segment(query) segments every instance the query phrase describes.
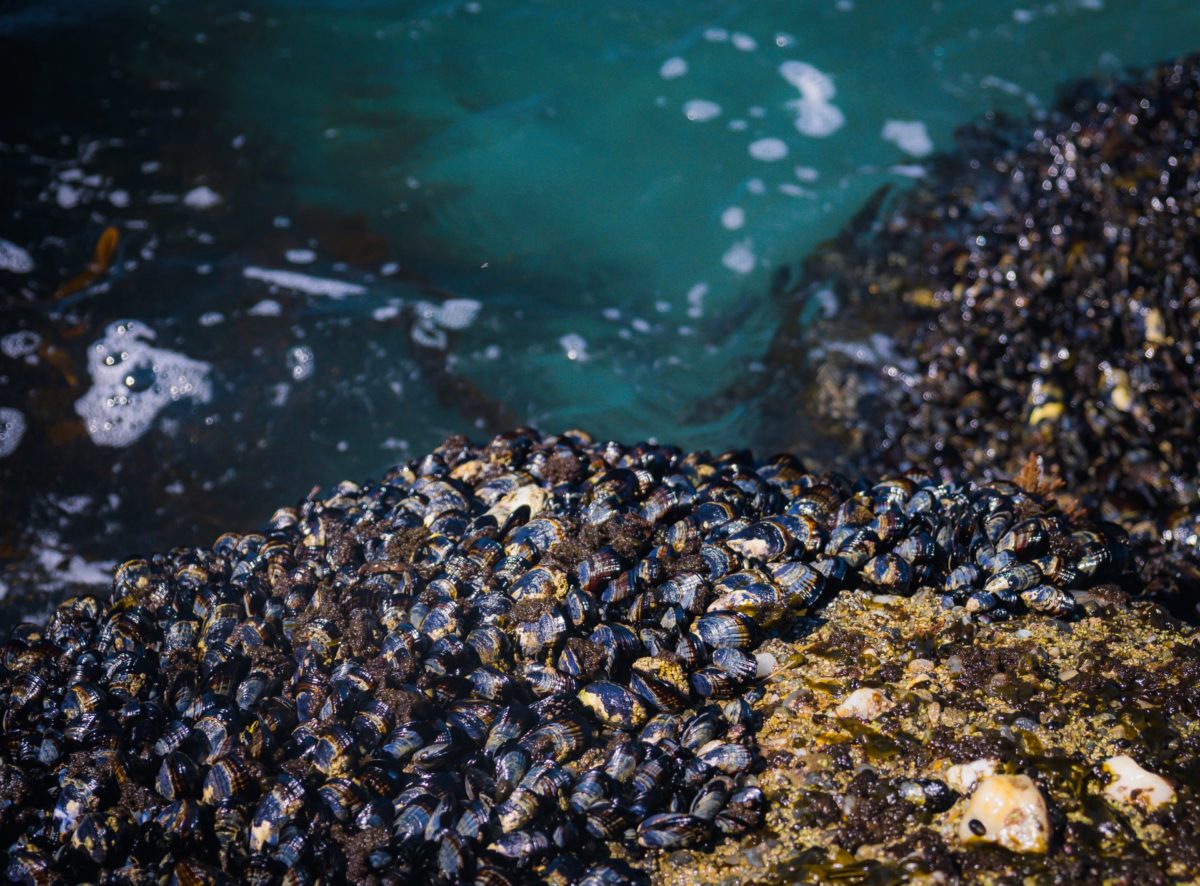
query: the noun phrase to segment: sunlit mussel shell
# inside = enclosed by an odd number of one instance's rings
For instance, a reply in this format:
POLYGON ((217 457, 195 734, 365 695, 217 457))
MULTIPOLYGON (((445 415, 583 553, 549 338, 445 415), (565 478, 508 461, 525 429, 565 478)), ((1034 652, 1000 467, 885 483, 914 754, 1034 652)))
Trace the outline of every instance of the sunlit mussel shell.
POLYGON ((133 835, 134 829, 126 814, 120 811, 111 810, 84 813, 79 819, 78 823, 70 836, 69 845, 72 850, 97 866, 116 861, 123 856, 126 846, 133 835))
POLYGON ((719 714, 714 706, 709 706, 696 714, 686 722, 680 743, 683 747, 695 753, 712 741, 725 733, 727 724, 719 714))
POLYGON ((297 628, 291 639, 293 647, 306 647, 315 656, 318 661, 327 662, 331 661, 338 648, 340 641, 340 631, 335 623, 330 619, 322 617, 318 617, 297 628))
POLYGON ((495 809, 496 819, 503 833, 510 834, 524 828, 535 820, 543 808, 543 798, 527 787, 517 786, 495 809))
POLYGON ((569 716, 540 726, 520 739, 521 746, 527 750, 533 760, 551 759, 560 762, 566 761, 582 750, 591 738, 591 729, 582 718, 569 716))
POLYGON ((468 698, 459 698, 446 705, 444 717, 448 727, 460 737, 465 737, 471 745, 483 745, 501 708, 495 703, 484 699, 468 698))
POLYGON ((483 749, 490 754, 494 754, 505 745, 520 738, 534 726, 536 718, 530 709, 521 703, 513 703, 499 712, 493 723, 483 749))
POLYGON ((753 762, 752 754, 746 746, 737 743, 714 740, 699 749, 696 755, 698 760, 708 766, 730 776, 737 776, 748 772, 753 762))
POLYGON ((1070 592, 1053 585, 1041 584, 1030 588, 1020 593, 1021 600, 1029 610, 1056 618, 1061 618, 1069 615, 1076 609, 1077 605, 1075 598, 1070 592))
POLYGON ((232 709, 222 707, 198 720, 191 735, 197 749, 197 762, 210 766, 214 761, 228 752, 236 742, 239 725, 237 717, 232 709))
POLYGON ((677 662, 661 658, 645 657, 636 660, 632 665, 629 677, 629 689, 652 709, 669 712, 678 712, 686 707, 689 689, 686 673, 677 662))
POLYGON ((462 629, 463 621, 462 609, 458 601, 446 600, 430 608, 426 614, 416 626, 428 636, 431 641, 437 641, 443 637, 459 634, 462 629))
POLYGON ((55 873, 51 857, 26 838, 22 838, 20 842, 9 846, 7 862, 3 870, 10 882, 30 884, 34 886, 48 886, 56 881, 55 873))
POLYGON ((710 649, 725 647, 748 649, 758 641, 758 631, 754 621, 743 613, 731 611, 724 612, 711 612, 696 619, 689 631, 702 641, 710 649))
POLYGON ((711 825, 706 821, 688 813, 659 813, 644 819, 637 828, 638 843, 645 848, 671 850, 698 845, 711 835, 711 825))
POLYGON ((550 848, 552 844, 549 838, 544 832, 537 830, 520 830, 500 837, 495 841, 488 845, 487 849, 491 852, 508 859, 527 863, 545 854, 550 848))
POLYGON ((621 806, 617 801, 610 799, 602 799, 592 804, 582 811, 585 830, 592 836, 600 840, 618 840, 634 822, 633 814, 621 806))
POLYGON ((792 543, 791 533, 782 521, 769 518, 752 524, 728 537, 724 542, 731 550, 746 558, 765 561, 777 560, 783 557, 790 551, 792 543))
POLYGON ((549 666, 529 662, 524 669, 524 676, 534 694, 540 698, 556 694, 571 693, 577 690, 577 681, 569 675, 549 666))
POLYGON ((643 747, 639 742, 629 738, 623 738, 612 743, 605 756, 603 767, 605 774, 617 784, 622 785, 630 784, 633 780, 642 761, 643 747))
POLYGON ((201 798, 204 803, 210 806, 227 801, 241 801, 251 798, 257 793, 258 783, 248 764, 236 754, 232 754, 215 762, 205 776, 201 798))
POLYGON ((698 548, 702 540, 702 535, 699 522, 694 515, 689 515, 672 523, 666 532, 666 543, 671 552, 678 556, 698 548))
POLYGON ((984 613, 991 612, 1004 605, 1003 601, 997 593, 981 590, 970 591, 966 597, 964 605, 967 611, 971 613, 984 613))
POLYGON ((345 777, 337 777, 327 781, 316 790, 316 802, 338 821, 347 822, 353 819, 365 800, 365 796, 362 790, 352 779, 345 777))
POLYGON ((596 681, 583 688, 578 694, 579 701, 587 708, 604 724, 613 728, 630 731, 640 728, 649 718, 649 711, 644 703, 626 687, 607 681, 596 681))
POLYGON ((781 619, 786 609, 786 598, 772 581, 755 580, 748 582, 729 582, 743 574, 728 577, 714 587, 715 596, 707 608, 707 612, 738 612, 750 617, 763 627, 770 627, 781 619))
POLYGON ((623 568, 620 558, 611 547, 605 546, 594 551, 576 566, 576 576, 579 589, 590 595, 598 594, 607 583, 618 576, 623 568))
POLYGON ((482 698, 498 702, 506 701, 514 697, 518 690, 518 685, 512 677, 488 665, 482 665, 468 673, 468 678, 475 693, 482 698))
POLYGON ((514 743, 508 745, 496 755, 494 764, 495 798, 500 801, 509 796, 525 777, 531 764, 531 759, 528 751, 519 745, 514 743))
POLYGON ((715 581, 728 574, 739 567, 737 559, 727 548, 720 544, 706 543, 701 545, 700 556, 707 571, 705 577, 710 581, 715 581))
POLYGON ((1050 534, 1047 519, 1040 517, 1033 517, 1015 524, 1002 535, 996 545, 996 553, 1010 551, 1022 559, 1035 557, 1041 554, 1049 540, 1050 534))
POLYGON ((262 758, 270 754, 283 743, 298 719, 294 705, 276 698, 269 698, 256 709, 254 719, 249 722, 243 731, 240 740, 251 756, 257 759, 262 758))
POLYGON ((563 604, 563 611, 571 627, 576 630, 584 630, 596 620, 598 609, 597 604, 593 596, 576 588, 571 588, 564 599, 563 604))
POLYGON ((562 520, 556 517, 539 517, 511 531, 506 538, 504 547, 506 555, 520 557, 528 560, 535 561, 548 550, 566 539, 569 532, 562 520))
POLYGON ((343 727, 335 725, 324 730, 314 747, 311 759, 316 769, 329 778, 346 774, 350 771, 357 757, 355 741, 351 733, 343 727))
POLYGON ((773 565, 770 571, 773 582, 779 588, 783 605, 790 613, 801 615, 818 601, 825 588, 825 577, 811 566, 797 561, 792 561, 773 565))
POLYGON ((873 531, 863 525, 849 525, 833 530, 825 550, 827 554, 841 557, 852 569, 859 570, 876 554, 880 543, 873 531))
POLYGON ((892 553, 883 553, 875 556, 864 565, 861 571, 863 578, 874 587, 889 593, 904 593, 909 589, 912 579, 912 568, 907 561, 892 553))
POLYGON ((912 566, 930 563, 935 559, 937 553, 935 540, 931 534, 923 530, 917 530, 899 541, 893 552, 912 566))
POLYGON ((603 650, 605 657, 605 670, 608 675, 618 679, 622 678, 630 664, 644 653, 644 648, 636 633, 623 624, 613 623, 605 623, 598 626, 589 636, 589 640, 603 650))
POLYGON ((983 590, 996 594, 1013 593, 1019 594, 1033 587, 1041 582, 1043 578, 1040 568, 1032 563, 1018 563, 994 575, 985 582, 983 590))
POLYGON ((562 599, 566 595, 568 588, 567 574, 560 569, 552 566, 536 566, 523 574, 513 583, 508 592, 513 600, 562 599))
POLYGON ((743 684, 755 678, 758 670, 758 664, 755 657, 741 649, 728 647, 713 649, 712 658, 713 665, 724 671, 733 679, 739 683, 743 684))
POLYGON ((681 730, 681 723, 679 717, 673 713, 660 713, 651 717, 639 734, 639 740, 648 745, 656 745, 661 743, 678 744, 681 730))
POLYGON ((123 563, 116 568, 113 577, 113 600, 117 601, 124 597, 140 598, 150 593, 154 582, 158 579, 158 571, 149 560, 141 558, 134 558, 123 563))
POLYGON ((957 596, 964 596, 976 587, 980 580, 981 576, 980 570, 973 564, 965 564, 955 568, 948 574, 944 584, 944 589, 947 593, 957 596))
POLYGON ((690 814, 705 821, 712 822, 725 807, 734 789, 733 782, 725 777, 718 776, 707 780, 700 787, 692 801, 689 810, 690 814))
POLYGON ((765 819, 766 799, 761 788, 751 786, 739 789, 733 792, 724 808, 716 815, 715 824, 725 834, 736 835, 755 830, 762 826, 765 819))
POLYGON ((1121 527, 1111 523, 1102 523, 1090 530, 1080 530, 1071 534, 1071 542, 1075 546, 1076 558, 1076 568, 1081 575, 1087 578, 1097 578, 1119 574, 1129 567, 1131 556, 1127 533, 1121 527))
POLYGON ((733 676, 725 669, 715 666, 706 666, 696 670, 689 676, 689 682, 693 693, 702 698, 724 699, 732 697, 743 687, 743 683, 733 676))
POLYGON ((806 515, 812 517, 821 525, 827 527, 832 524, 845 496, 829 484, 815 484, 805 490, 787 505, 785 512, 794 515, 806 515))
POLYGON ((405 761, 416 752, 434 741, 438 733, 438 728, 426 720, 415 720, 399 725, 388 733, 378 752, 397 761, 405 761))
POLYGON ((662 523, 678 516, 690 506, 694 498, 694 494, 691 490, 663 484, 656 487, 644 500, 639 510, 639 514, 643 519, 652 524, 662 523))
POLYGON ((509 659, 510 651, 510 642, 506 634, 496 626, 489 625, 473 629, 467 636, 465 642, 475 653, 483 665, 496 666, 504 663, 509 659))
POLYGON ((135 652, 150 648, 157 648, 162 638, 159 622, 151 611, 142 606, 133 606, 123 611, 114 612, 104 624, 97 640, 97 648, 104 651, 126 651, 135 652))
MULTIPOLYGON (((70 723, 87 714, 92 714, 102 709, 105 705, 106 695, 100 688, 91 683, 76 683, 66 689, 58 706, 65 722, 70 723)), ((16 689, 14 686, 14 696, 9 704, 15 703, 18 708, 30 703, 40 695, 40 691, 34 692, 28 689, 23 690, 23 695, 15 696, 16 689)), ((45 682, 42 678, 42 690, 45 686, 45 682)))
POLYGON ((852 572, 850 565, 842 556, 827 556, 816 560, 811 564, 814 570, 824 576, 826 589, 832 591, 844 587, 852 572))
POLYGON ((580 637, 569 637, 557 659, 557 669, 578 681, 589 681, 599 675, 608 666, 604 649, 590 640, 580 637))
POLYGON ((1032 560, 1033 565, 1037 567, 1046 580, 1064 589, 1072 588, 1079 579, 1080 574, 1074 563, 1064 556, 1048 555, 1032 560))
POLYGON ((171 801, 191 796, 199 783, 199 771, 194 761, 181 751, 173 751, 163 757, 155 782, 155 788, 162 797, 171 801))
POLYGON ((562 611, 556 606, 543 613, 536 620, 518 623, 515 627, 515 632, 522 654, 528 657, 534 657, 545 648, 555 646, 565 637, 567 629, 567 621, 562 611))

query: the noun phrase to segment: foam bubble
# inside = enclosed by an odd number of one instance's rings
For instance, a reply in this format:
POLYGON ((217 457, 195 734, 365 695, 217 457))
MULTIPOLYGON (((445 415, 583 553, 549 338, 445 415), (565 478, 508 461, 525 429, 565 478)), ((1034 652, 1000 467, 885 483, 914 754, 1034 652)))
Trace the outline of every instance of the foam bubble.
POLYGON ((17 449, 24 435, 26 428, 25 416, 19 410, 9 407, 0 407, 0 458, 9 456, 17 449))
POLYGON ((684 103, 683 112, 688 119, 695 122, 706 122, 715 118, 722 112, 720 106, 714 102, 702 99, 694 99, 684 103))
POLYGON ((243 269, 243 276, 248 279, 258 280, 276 286, 313 295, 329 296, 336 299, 366 293, 366 288, 360 285, 337 280, 322 278, 287 270, 272 270, 252 266, 243 269))
POLYGON ((311 348, 307 346, 301 345, 290 348, 287 355, 287 363, 292 379, 298 382, 308 379, 314 374, 316 367, 314 354, 311 348))
POLYGON ((787 156, 788 150, 786 143, 777 138, 764 138, 752 142, 748 147, 748 152, 753 159, 765 162, 772 162, 780 160, 787 156))
POLYGON ((799 166, 794 167, 794 173, 799 180, 805 182, 815 182, 819 177, 819 171, 813 167, 799 166))
POLYGON ((207 186, 199 186, 186 193, 183 199, 184 205, 196 209, 206 209, 214 207, 221 202, 222 198, 213 190, 207 186))
POLYGON ((128 206, 130 202, 130 196, 128 191, 121 189, 116 189, 109 193, 108 198, 114 207, 119 208, 124 208, 128 206))
POLYGON ((659 73, 662 78, 666 80, 670 80, 680 78, 687 74, 688 70, 688 64, 682 57, 672 57, 663 62, 660 68, 659 73))
POLYGON ((123 447, 140 438, 151 426, 160 411, 171 403, 189 398, 203 404, 211 399, 211 386, 208 379, 210 364, 149 344, 155 339, 155 332, 139 320, 113 322, 106 328, 104 336, 88 349, 88 369, 93 385, 74 406, 93 441, 99 445, 123 447))
POLYGON ((290 249, 285 252, 285 258, 289 263, 296 264, 310 264, 316 260, 316 253, 310 249, 290 249))
POLYGON ((841 129, 845 122, 844 114, 839 108, 831 104, 801 99, 788 104, 796 115, 794 126, 802 134, 814 137, 826 137, 841 129))
POLYGON ((743 275, 748 274, 754 269, 756 262, 756 257, 752 249, 752 242, 747 239, 735 243, 722 257, 722 264, 731 271, 743 275))
POLYGON ((780 75, 802 94, 800 99, 789 102, 788 107, 796 114, 795 127, 803 134, 815 137, 825 137, 834 133, 844 125, 845 120, 842 111, 830 102, 837 92, 831 77, 810 64, 793 60, 782 62, 779 68, 780 75))
MULTIPOLYGON (((454 330, 461 330, 471 325, 474 321, 482 306, 478 300, 463 298, 455 298, 444 301, 433 313, 433 318, 436 323, 444 328, 454 330)), ((426 306, 422 305, 422 310, 426 306)))
POLYGON ((38 333, 28 330, 23 330, 0 337, 0 350, 5 356, 16 359, 29 355, 35 354, 41 342, 41 338, 38 333))
POLYGON ((570 333, 563 336, 559 339, 559 343, 570 361, 585 362, 590 358, 587 351, 587 343, 585 339, 576 333, 570 333))
POLYGON ((935 148, 924 123, 919 121, 886 120, 880 135, 884 140, 894 143, 902 150, 912 156, 918 158, 928 156, 935 148))
POLYGON ((729 33, 726 29, 715 27, 705 29, 703 36, 706 41, 713 42, 726 42, 729 38, 729 33))
POLYGON ((731 231, 740 229, 745 223, 745 212, 741 207, 733 206, 724 210, 721 215, 721 222, 724 228, 731 231))
POLYGON ((731 42, 734 47, 740 51, 747 52, 755 51, 758 47, 757 41, 749 35, 739 32, 734 32, 731 36, 731 42))
POLYGON ((198 319, 198 324, 204 327, 209 327, 217 325, 224 321, 224 316, 221 312, 207 312, 201 315, 198 319))
POLYGON ((282 307, 278 302, 272 299, 263 299, 247 310, 247 315, 251 316, 268 317, 272 317, 279 316, 282 312, 282 307))
POLYGON ((32 257, 26 250, 7 240, 0 239, 0 269, 11 273, 22 274, 30 273, 34 268, 34 263, 32 257))

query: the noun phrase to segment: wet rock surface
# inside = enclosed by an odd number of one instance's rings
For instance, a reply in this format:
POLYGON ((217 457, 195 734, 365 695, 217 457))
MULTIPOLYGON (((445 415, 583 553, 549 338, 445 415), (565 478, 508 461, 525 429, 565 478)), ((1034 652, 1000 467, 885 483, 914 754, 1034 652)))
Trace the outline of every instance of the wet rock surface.
POLYGON ((1128 527, 1147 566, 1145 593, 1193 621, 1200 596, 1198 457, 1200 374, 1195 356, 1200 319, 1200 110, 1200 58, 1191 56, 1114 87, 1084 86, 1045 119, 1022 129, 1001 121, 961 133, 962 151, 935 164, 931 175, 897 200, 881 194, 839 238, 804 264, 799 284, 781 284, 781 298, 795 321, 777 335, 766 361, 784 395, 773 396, 764 417, 777 444, 820 455, 857 473, 920 465, 950 476, 1012 476, 1033 452, 1048 472, 1058 473, 1081 504, 1128 527), (807 323, 823 306, 841 305, 837 315, 807 323), (831 432, 833 445, 814 445, 831 432))
MULTIPOLYGON (((1155 720, 1144 710, 1128 729, 1170 729, 1192 697, 1098 645, 1093 660, 983 639, 1026 623, 1063 638, 1121 611, 1135 576, 1121 530, 1079 520, 1036 489, 1008 482, 948 487, 916 474, 874 482, 810 472, 790 455, 761 461, 742 451, 710 456, 662 446, 595 443, 580 431, 547 438, 517 430, 476 448, 460 437, 368 484, 345 483, 276 514, 265 534, 223 536, 209 549, 178 549, 118 567, 110 599, 72 598, 43 625, 20 625, 2 649, 3 775, 14 786, 0 822, 14 877, 77 873, 135 879, 333 879, 622 882, 673 858, 759 829, 772 815, 804 813, 815 827, 837 826, 846 852, 910 837, 914 810, 946 812, 956 798, 935 776, 941 766, 990 754, 1008 766, 1031 746, 1019 732, 1082 727, 1076 699, 1058 700, 1036 681, 1058 678, 1102 706, 1136 688, 1163 711, 1155 720), (813 802, 779 794, 801 748, 833 767, 813 802), (897 758, 928 773, 902 791, 874 761, 897 758), (969 729, 984 698, 1013 721, 969 729), (894 726, 921 717, 920 749, 894 726), (783 697, 777 691, 800 677, 812 681, 783 697), (938 714, 918 714, 927 695, 938 714)), ((1145 764, 1169 778, 1191 765, 1181 731, 1168 771, 1159 758, 1145 764)))

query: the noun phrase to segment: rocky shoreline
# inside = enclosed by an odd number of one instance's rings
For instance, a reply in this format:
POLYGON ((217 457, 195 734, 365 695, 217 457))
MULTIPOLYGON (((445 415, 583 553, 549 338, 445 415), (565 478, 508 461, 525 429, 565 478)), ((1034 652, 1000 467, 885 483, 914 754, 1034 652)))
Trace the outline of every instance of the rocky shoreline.
POLYGON ((1036 881, 1170 882, 1199 879, 1200 638, 1159 604, 1194 619, 1198 579, 1196 339, 1200 65, 1193 59, 1166 66, 1103 97, 1080 96, 1016 144, 980 136, 978 149, 886 209, 867 237, 850 232, 805 267, 810 283, 787 295, 802 307, 830 292, 845 312, 780 334, 768 362, 777 374, 809 383, 789 412, 840 432, 851 476, 814 469, 791 456, 691 453, 667 446, 596 441, 580 431, 549 437, 521 428, 478 446, 458 437, 364 485, 347 482, 276 513, 265 530, 123 563, 108 598, 72 597, 43 623, 19 625, 0 649, 0 841, 9 850, 5 873, 13 881, 210 882, 619 882, 1036 881), (844 320, 901 309, 909 326, 890 343, 848 337, 844 320))

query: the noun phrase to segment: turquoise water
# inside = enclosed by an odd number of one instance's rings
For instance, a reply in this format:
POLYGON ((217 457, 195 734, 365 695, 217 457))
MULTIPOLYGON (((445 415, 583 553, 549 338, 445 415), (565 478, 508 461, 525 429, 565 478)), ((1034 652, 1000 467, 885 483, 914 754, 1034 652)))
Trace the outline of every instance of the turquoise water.
POLYGON ((0 129, 0 174, 11 183, 0 221, 0 289, 8 298, 0 332, 0 480, 8 565, 95 578, 91 565, 135 549, 209 540, 219 527, 251 527, 316 483, 372 473, 457 431, 480 435, 506 423, 586 427, 598 435, 719 448, 756 442, 751 403, 772 395, 757 362, 779 321, 770 280, 836 232, 882 184, 902 187, 924 173, 933 154, 954 149, 954 129, 996 111, 1026 121, 1076 78, 1110 75, 1200 47, 1200 5, 1193 2, 915 3, 819 2, 477 2, 425 3, 19 4, 0 13, 0 64, 10 82, 32 82, 0 129), (53 292, 83 267, 107 225, 121 234, 116 260, 102 276, 59 300, 53 292), (746 395, 742 407, 717 406, 714 396, 732 384, 746 395))

